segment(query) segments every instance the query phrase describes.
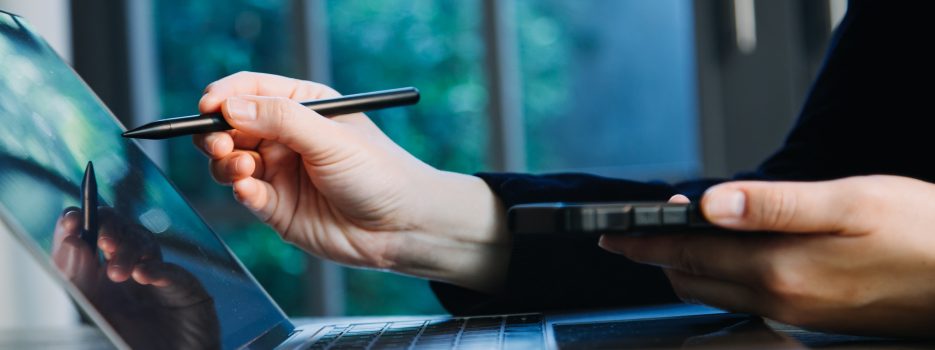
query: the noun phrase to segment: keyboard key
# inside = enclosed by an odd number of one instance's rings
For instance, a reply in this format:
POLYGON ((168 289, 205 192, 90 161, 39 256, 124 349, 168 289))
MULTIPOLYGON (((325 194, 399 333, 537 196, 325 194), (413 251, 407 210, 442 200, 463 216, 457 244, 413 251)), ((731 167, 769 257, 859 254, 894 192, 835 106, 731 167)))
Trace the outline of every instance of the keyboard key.
POLYGON ((349 332, 367 332, 380 331, 388 325, 385 323, 379 323, 377 324, 360 324, 352 325, 349 332))
POLYGON ((527 315, 518 315, 508 316, 506 322, 507 325, 515 324, 534 323, 539 323, 542 319, 541 315, 535 314, 529 314, 527 315))
POLYGON ((417 329, 422 327, 426 323, 423 321, 405 321, 401 322, 394 322, 389 325, 386 329, 405 329, 412 328, 417 329))
POLYGON ((402 345, 394 344, 375 344, 369 349, 382 350, 400 350, 407 349, 409 348, 409 344, 402 345))
POLYGON ((490 325, 498 325, 502 323, 503 317, 479 317, 477 318, 471 318, 467 320, 467 327, 481 326, 490 325))
POLYGON ((490 329, 492 330, 480 331, 468 331, 462 332, 461 337, 499 337, 500 329, 490 329))

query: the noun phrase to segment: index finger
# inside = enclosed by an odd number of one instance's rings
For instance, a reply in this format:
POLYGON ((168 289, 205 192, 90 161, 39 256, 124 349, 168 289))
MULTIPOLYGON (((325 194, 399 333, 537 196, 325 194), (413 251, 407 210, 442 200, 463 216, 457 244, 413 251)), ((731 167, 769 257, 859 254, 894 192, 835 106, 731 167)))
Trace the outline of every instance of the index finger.
POLYGON ((773 238, 765 236, 741 236, 729 233, 716 233, 712 234, 678 234, 654 235, 638 237, 614 235, 601 236, 600 247, 623 255, 636 262, 679 271, 690 275, 711 277, 727 281, 749 284, 759 282, 764 276, 760 268, 769 265, 771 253, 777 247, 766 241, 773 238))
POLYGON ((199 103, 199 111, 203 113, 218 112, 222 103, 229 97, 245 95, 284 97, 296 100, 316 99, 340 96, 337 92, 325 85, 276 75, 252 72, 239 72, 223 78, 208 85, 199 103))

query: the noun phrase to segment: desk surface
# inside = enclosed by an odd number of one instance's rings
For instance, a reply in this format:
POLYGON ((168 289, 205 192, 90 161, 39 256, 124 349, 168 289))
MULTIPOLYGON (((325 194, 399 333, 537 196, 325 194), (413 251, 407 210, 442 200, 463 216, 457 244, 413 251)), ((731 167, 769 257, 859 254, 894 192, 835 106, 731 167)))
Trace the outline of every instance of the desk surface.
MULTIPOLYGON (((45 329, 0 329, 0 349, 59 349, 63 350, 80 349, 107 349, 113 347, 99 330, 91 326, 76 326, 69 328, 45 329)), ((927 343, 899 340, 850 336, 819 333, 805 331, 794 327, 768 322, 769 326, 777 332, 788 336, 802 343, 805 349, 928 349, 935 348, 935 343, 927 343)), ((318 324, 325 325, 329 324, 350 323, 383 322, 391 320, 410 319, 427 319, 435 316, 418 315, 414 316, 367 317, 297 318, 293 320, 297 324, 318 324)))

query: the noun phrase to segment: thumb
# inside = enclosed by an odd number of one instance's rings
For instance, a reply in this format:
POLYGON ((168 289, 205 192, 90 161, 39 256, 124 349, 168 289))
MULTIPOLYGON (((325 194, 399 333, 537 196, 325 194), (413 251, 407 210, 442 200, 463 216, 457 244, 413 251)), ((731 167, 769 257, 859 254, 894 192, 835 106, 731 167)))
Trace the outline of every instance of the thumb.
POLYGON ((851 217, 854 201, 847 198, 849 191, 837 181, 815 182, 761 182, 744 181, 731 182, 715 186, 706 191, 701 201, 702 210, 707 219, 717 225, 733 229, 755 231, 776 231, 796 233, 840 233, 853 226, 855 218, 851 217))
POLYGON ((222 114, 229 124, 236 129, 253 136, 282 143, 297 153, 304 155, 319 154, 332 146, 340 144, 337 139, 338 123, 324 117, 293 100, 282 97, 250 96, 229 97, 222 106, 222 114))

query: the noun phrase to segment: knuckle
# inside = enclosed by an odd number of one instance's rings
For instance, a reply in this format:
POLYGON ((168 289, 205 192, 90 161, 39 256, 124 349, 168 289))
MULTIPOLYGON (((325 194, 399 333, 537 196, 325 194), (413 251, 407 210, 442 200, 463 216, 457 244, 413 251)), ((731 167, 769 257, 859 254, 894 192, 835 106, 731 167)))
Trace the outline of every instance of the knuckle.
POLYGON ((766 227, 781 230, 788 227, 794 220, 798 204, 798 200, 795 195, 779 188, 770 188, 764 192, 763 200, 758 201, 755 211, 759 216, 759 221, 766 227))
POLYGON ((839 209, 834 214, 833 219, 841 226, 858 227, 873 226, 879 223, 871 218, 885 215, 894 208, 891 204, 893 186, 888 183, 891 178, 887 176, 875 175, 871 176, 863 176, 839 180, 829 189, 831 193, 830 198, 834 203, 840 203, 839 209), (867 216, 863 213, 875 213, 867 216))
POLYGON ((256 75, 256 73, 251 71, 238 71, 238 72, 231 74, 230 77, 237 79, 241 79, 250 78, 256 75))
POLYGON ((796 305, 799 301, 807 298, 808 281, 805 280, 799 272, 783 267, 777 264, 774 264, 761 268, 761 288, 765 291, 781 304, 786 305, 796 305))
POLYGON ((846 187, 834 192, 843 196, 847 196, 853 199, 842 202, 853 204, 846 207, 855 215, 858 209, 863 208, 867 205, 873 205, 885 202, 887 198, 892 192, 891 187, 886 184, 887 177, 881 176, 865 176, 858 179, 861 180, 852 184, 844 183, 840 184, 846 187))
POLYGON ((342 94, 333 88, 327 85, 319 83, 314 83, 318 85, 319 85, 322 93, 321 92, 321 97, 338 97, 342 94))
POLYGON ((210 83, 205 87, 203 91, 203 95, 208 93, 209 92, 216 86, 217 82, 217 81, 210 83))
POLYGON ((287 140, 294 135, 298 120, 298 111, 295 107, 295 102, 285 98, 277 98, 269 99, 268 109, 270 114, 276 116, 271 122, 271 128, 276 131, 275 138, 280 141, 287 140))
POLYGON ((225 166, 222 160, 211 160, 209 165, 210 167, 212 179, 216 182, 220 184, 229 184, 228 176, 225 170, 225 166))
POLYGON ((283 119, 290 119, 293 117, 294 111, 292 107, 293 102, 287 98, 279 97, 272 97, 267 100, 272 113, 279 116, 283 119))
POLYGON ((696 260, 696 256, 693 254, 692 250, 687 247, 687 245, 679 245, 676 249, 676 253, 674 261, 676 267, 680 270, 692 275, 704 274, 696 260))
POLYGON ((686 303, 693 304, 699 303, 699 300, 689 292, 679 280, 678 278, 670 278, 670 283, 673 291, 680 300, 686 303))
POLYGON ((292 98, 297 99, 331 97, 337 95, 336 92, 326 85, 315 82, 303 80, 299 80, 295 90, 292 95, 292 98))
POLYGON ((285 99, 279 98, 274 99, 273 107, 275 110, 275 112, 280 118, 281 127, 290 127, 295 121, 296 117, 296 113, 293 107, 292 102, 285 99))

